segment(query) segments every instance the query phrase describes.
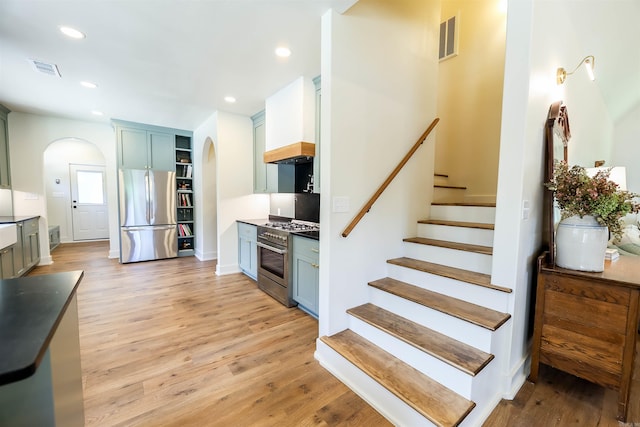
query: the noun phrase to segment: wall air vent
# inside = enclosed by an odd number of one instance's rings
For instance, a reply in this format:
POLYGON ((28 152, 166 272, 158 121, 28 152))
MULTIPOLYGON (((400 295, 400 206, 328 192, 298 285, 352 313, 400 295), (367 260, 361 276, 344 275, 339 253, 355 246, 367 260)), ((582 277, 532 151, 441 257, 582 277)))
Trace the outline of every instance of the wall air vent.
POLYGON ((61 77, 61 75, 57 66, 58 65, 48 63, 34 59, 30 59, 30 61, 34 67, 36 71, 45 74, 58 77, 61 77))

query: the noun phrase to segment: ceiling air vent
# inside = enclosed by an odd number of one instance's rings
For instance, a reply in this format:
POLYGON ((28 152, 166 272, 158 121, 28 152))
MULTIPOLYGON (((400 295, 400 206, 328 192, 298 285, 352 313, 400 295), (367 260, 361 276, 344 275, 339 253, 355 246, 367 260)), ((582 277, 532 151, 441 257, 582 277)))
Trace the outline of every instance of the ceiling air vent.
POLYGON ((44 62, 38 60, 30 59, 30 61, 34 67, 36 71, 52 76, 61 77, 61 75, 57 66, 57 65, 44 62))

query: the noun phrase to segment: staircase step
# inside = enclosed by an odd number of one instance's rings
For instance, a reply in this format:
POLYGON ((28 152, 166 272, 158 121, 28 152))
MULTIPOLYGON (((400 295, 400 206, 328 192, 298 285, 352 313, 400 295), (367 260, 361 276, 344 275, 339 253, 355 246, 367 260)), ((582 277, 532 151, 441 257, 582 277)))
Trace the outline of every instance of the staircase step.
POLYGON ((491 354, 486 353, 407 319, 369 303, 347 310, 349 314, 383 331, 432 356, 472 376, 476 375, 495 357, 491 354))
POLYGON ((475 403, 462 397, 381 349, 350 330, 346 330, 329 337, 325 336, 319 338, 326 344, 426 418, 437 426, 457 426, 475 408, 475 403))
POLYGON ((471 323, 494 332, 511 317, 508 313, 503 313, 493 310, 461 300, 437 293, 397 280, 390 278, 384 278, 369 283, 369 285, 381 290, 405 299, 471 323))
POLYGON ((489 203, 469 202, 433 202, 432 205, 445 206, 458 206, 479 207, 496 207, 496 203, 489 203))
POLYGON ((443 220, 427 219, 418 221, 419 224, 428 224, 449 226, 456 227, 474 228, 490 230, 494 230, 494 224, 483 223, 473 222, 455 221, 443 220))
POLYGON ((449 241, 432 239, 420 237, 404 238, 403 242, 407 242, 440 247, 464 251, 478 253, 486 255, 492 255, 493 248, 489 246, 485 246, 463 243, 451 242, 449 241))
POLYGON ((452 189, 465 190, 468 188, 463 186, 444 185, 440 185, 436 184, 435 186, 434 184, 434 188, 439 188, 452 189))
POLYGON ((511 293, 512 289, 491 284, 491 278, 489 275, 443 265, 405 257, 387 260, 388 263, 421 271, 469 283, 507 293, 511 293))

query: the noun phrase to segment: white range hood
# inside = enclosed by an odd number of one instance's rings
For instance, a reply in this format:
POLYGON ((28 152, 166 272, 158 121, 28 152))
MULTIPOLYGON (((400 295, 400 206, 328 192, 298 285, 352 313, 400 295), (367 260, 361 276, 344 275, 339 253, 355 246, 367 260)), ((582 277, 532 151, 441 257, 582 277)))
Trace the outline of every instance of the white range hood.
POLYGON ((265 100, 265 145, 264 162, 269 163, 291 163, 312 158, 315 153, 315 87, 312 80, 300 77, 287 86, 265 100))

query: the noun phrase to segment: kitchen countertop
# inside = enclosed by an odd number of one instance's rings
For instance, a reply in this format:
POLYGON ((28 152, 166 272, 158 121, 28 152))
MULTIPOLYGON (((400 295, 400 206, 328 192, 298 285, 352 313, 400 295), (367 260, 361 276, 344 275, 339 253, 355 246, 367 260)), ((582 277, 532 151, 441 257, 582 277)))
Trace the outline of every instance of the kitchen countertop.
POLYGON ((83 276, 83 271, 66 272, 12 279, 0 280, 0 386, 24 379, 34 374, 40 363, 60 322, 70 303, 83 276))
MULTIPOLYGON (((257 226, 262 226, 269 222, 273 222, 278 220, 272 219, 238 219, 235 221, 257 226)), ((290 231, 291 234, 300 236, 315 240, 319 240, 319 229, 314 231, 290 231)))
POLYGON ((35 218, 37 218, 41 215, 28 215, 24 216, 0 216, 0 224, 13 223, 24 221, 35 218))
POLYGON ((237 222, 240 222, 245 223, 250 225, 261 226, 265 225, 266 223, 271 222, 269 219, 265 218, 266 219, 238 219, 237 222))

